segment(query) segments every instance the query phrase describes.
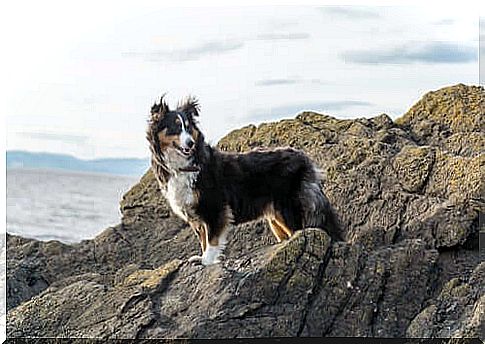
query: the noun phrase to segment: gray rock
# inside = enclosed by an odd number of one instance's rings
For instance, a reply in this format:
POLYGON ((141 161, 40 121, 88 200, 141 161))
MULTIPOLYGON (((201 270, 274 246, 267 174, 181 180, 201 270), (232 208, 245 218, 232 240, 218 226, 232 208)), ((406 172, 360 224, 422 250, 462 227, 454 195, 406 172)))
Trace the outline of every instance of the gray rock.
POLYGON ((339 215, 348 242, 333 243, 322 229, 305 229, 284 243, 276 244, 265 222, 258 221, 231 228, 224 262, 208 267, 187 264, 186 259, 200 250, 192 231, 170 212, 151 173, 147 173, 123 198, 120 205, 122 217, 120 225, 107 229, 94 239, 71 245, 25 239, 7 235, 7 289, 8 301, 7 332, 9 336, 53 336, 116 338, 218 338, 280 336, 339 336, 414 337, 471 336, 485 337, 483 271, 478 252, 479 213, 485 210, 481 181, 484 163, 483 149, 485 140, 480 108, 484 90, 479 87, 457 85, 427 94, 401 118, 394 122, 385 114, 369 119, 341 120, 308 111, 291 120, 246 127, 232 132, 219 142, 221 150, 242 151, 259 146, 271 147, 288 145, 306 150, 322 169, 325 176, 325 191, 339 215))

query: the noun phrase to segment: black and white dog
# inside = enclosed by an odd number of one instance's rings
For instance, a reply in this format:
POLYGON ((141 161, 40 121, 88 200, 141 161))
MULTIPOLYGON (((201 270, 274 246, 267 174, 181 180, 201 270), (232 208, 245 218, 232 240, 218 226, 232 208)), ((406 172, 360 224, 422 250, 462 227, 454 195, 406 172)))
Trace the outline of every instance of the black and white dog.
POLYGON ((199 105, 195 98, 190 97, 178 105, 175 110, 171 110, 162 97, 159 104, 155 103, 152 108, 147 133, 151 154, 151 166, 163 193, 175 214, 188 223, 197 235, 202 249, 202 256, 191 257, 189 261, 200 261, 205 265, 217 263, 226 243, 226 230, 229 223, 238 224, 265 217, 278 242, 287 239, 297 230, 309 227, 324 228, 334 240, 342 240, 336 217, 322 189, 321 179, 318 171, 307 155, 301 151, 290 148, 280 148, 272 150, 255 150, 240 154, 226 153, 208 145, 197 126, 196 118, 199 114, 199 105))

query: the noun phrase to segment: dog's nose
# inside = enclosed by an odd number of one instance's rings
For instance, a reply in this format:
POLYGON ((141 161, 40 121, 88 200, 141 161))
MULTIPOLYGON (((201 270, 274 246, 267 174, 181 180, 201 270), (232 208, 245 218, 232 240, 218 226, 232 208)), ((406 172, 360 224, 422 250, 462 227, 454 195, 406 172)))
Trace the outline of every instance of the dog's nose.
POLYGON ((193 148, 193 147, 195 143, 192 139, 188 139, 186 142, 186 146, 187 145, 189 149, 193 148))

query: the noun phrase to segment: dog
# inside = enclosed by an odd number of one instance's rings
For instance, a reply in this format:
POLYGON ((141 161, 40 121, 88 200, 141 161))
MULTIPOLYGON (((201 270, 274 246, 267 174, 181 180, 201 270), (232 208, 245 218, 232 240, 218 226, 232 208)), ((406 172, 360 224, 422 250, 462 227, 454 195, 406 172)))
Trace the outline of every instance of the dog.
POLYGON ((199 129, 197 119, 201 110, 196 97, 188 97, 172 111, 162 96, 159 103, 152 106, 146 134, 151 153, 151 167, 163 194, 174 213, 190 225, 200 243, 202 255, 189 258, 189 262, 197 262, 207 265, 218 263, 227 241, 227 228, 230 223, 235 225, 263 218, 267 220, 270 228, 278 242, 288 239, 298 230, 310 227, 316 227, 327 231, 333 240, 342 240, 336 215, 322 189, 322 180, 321 175, 308 156, 301 151, 293 148, 255 149, 246 153, 229 153, 223 152, 205 142, 204 136, 199 129))

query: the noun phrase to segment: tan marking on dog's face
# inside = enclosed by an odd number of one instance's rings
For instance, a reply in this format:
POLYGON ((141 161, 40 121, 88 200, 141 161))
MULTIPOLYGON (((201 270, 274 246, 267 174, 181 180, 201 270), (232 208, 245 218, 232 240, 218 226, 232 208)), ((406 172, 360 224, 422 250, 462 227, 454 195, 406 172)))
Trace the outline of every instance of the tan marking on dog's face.
POLYGON ((163 129, 162 131, 157 134, 160 144, 161 149, 164 149, 168 147, 173 147, 174 144, 178 146, 180 146, 180 135, 166 135, 167 129, 163 129))
POLYGON ((190 133, 193 138, 195 142, 197 142, 199 137, 200 132, 194 127, 192 127, 190 133))

